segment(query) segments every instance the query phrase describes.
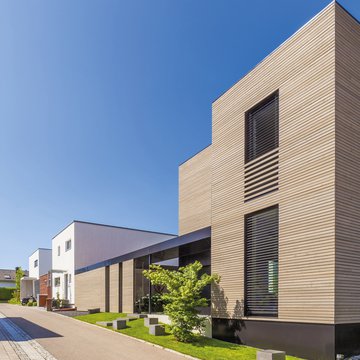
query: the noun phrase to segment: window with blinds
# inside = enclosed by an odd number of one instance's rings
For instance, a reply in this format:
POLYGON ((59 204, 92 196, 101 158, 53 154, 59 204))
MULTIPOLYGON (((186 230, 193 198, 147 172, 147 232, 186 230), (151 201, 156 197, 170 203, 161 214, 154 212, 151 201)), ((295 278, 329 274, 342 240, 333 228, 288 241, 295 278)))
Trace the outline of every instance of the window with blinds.
POLYGON ((278 241, 279 225, 278 206, 274 206, 245 216, 245 294, 246 316, 269 316, 276 317, 278 314, 278 241))
POLYGON ((279 101, 278 92, 276 92, 248 111, 246 112, 245 117, 246 123, 245 129, 246 137, 245 142, 246 146, 245 153, 245 161, 248 162, 278 147, 279 119, 279 101))

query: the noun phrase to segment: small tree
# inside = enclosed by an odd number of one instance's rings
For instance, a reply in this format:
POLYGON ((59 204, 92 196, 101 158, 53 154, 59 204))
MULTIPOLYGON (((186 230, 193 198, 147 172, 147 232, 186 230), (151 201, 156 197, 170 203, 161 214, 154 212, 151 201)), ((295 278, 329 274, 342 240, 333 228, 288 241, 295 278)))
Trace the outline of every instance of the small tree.
POLYGON ((15 278, 16 284, 16 288, 15 297, 17 301, 20 301, 20 294, 21 278, 25 277, 24 276, 24 272, 21 267, 16 267, 16 274, 15 278))
POLYGON ((162 299, 165 303, 164 307, 164 311, 169 317, 171 321, 171 331, 177 340, 183 342, 190 342, 194 339, 192 331, 195 329, 201 332, 205 319, 200 317, 197 308, 207 306, 207 299, 201 296, 203 288, 213 282, 219 283, 220 277, 215 274, 211 275, 205 274, 199 276, 199 272, 202 268, 202 264, 198 261, 195 262, 184 267, 180 267, 177 271, 165 269, 158 265, 150 265, 149 270, 144 270, 143 275, 150 280, 153 285, 161 285, 165 287, 167 291, 161 295, 162 299))

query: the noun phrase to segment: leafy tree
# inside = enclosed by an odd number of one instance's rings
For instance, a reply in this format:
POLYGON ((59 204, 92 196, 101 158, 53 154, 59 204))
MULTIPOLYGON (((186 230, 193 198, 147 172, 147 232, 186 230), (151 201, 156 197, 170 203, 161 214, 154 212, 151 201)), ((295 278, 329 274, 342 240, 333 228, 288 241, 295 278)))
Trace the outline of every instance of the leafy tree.
POLYGON ((21 278, 25 277, 24 276, 24 272, 21 267, 17 267, 15 268, 16 272, 15 280, 16 284, 16 290, 14 294, 15 296, 16 301, 20 301, 20 292, 21 278))
POLYGON ((203 266, 199 261, 195 262, 184 267, 180 267, 177 271, 165 269, 158 265, 150 265, 149 270, 144 270, 143 275, 150 280, 153 285, 162 285, 168 290, 161 295, 164 304, 164 311, 169 317, 171 321, 171 331, 177 340, 183 342, 190 342, 194 340, 193 330, 195 329, 201 332, 205 319, 200 317, 197 308, 209 305, 206 298, 202 297, 202 289, 213 282, 218 283, 221 278, 215 274, 212 275, 204 274, 200 276, 199 273, 203 266))

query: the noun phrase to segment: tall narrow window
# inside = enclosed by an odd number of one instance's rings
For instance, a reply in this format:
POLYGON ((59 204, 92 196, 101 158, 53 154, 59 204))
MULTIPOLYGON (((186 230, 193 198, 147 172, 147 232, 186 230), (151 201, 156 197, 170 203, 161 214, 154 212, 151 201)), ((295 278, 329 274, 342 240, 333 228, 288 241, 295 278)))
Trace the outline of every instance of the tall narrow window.
POLYGON ((247 162, 253 160, 262 155, 278 147, 279 109, 279 101, 278 92, 276 92, 248 111, 246 113, 246 122, 245 131, 246 135, 245 148, 245 161, 247 162))
POLYGON ((252 214, 246 215, 245 220, 245 251, 246 313, 249 316, 278 316, 278 232, 279 234, 278 225, 278 206, 268 208, 252 214))
POLYGON ((71 250, 71 239, 65 242, 65 251, 67 251, 71 250))

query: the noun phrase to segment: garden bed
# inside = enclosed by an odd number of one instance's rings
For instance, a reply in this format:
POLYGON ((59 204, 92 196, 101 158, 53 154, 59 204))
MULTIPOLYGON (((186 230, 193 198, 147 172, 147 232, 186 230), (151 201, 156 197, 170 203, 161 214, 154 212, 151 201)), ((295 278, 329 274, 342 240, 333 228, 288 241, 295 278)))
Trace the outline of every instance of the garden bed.
MULTIPOLYGON (((150 335, 148 328, 144 326, 144 319, 139 319, 128 322, 128 326, 126 329, 118 330, 113 330, 112 327, 108 327, 109 330, 115 331, 155 344, 159 345, 165 348, 171 349, 200 359, 209 360, 256 360, 256 353, 257 349, 252 347, 244 346, 205 337, 197 336, 195 343, 182 343, 175 340, 174 336, 170 334, 168 326, 166 326, 166 334, 163 336, 156 336, 150 335)), ((95 314, 74 317, 77 319, 91 324, 95 324, 99 321, 111 321, 121 317, 125 317, 127 314, 115 313, 99 313, 95 314)), ((287 356, 286 360, 296 360, 296 357, 287 356)))

